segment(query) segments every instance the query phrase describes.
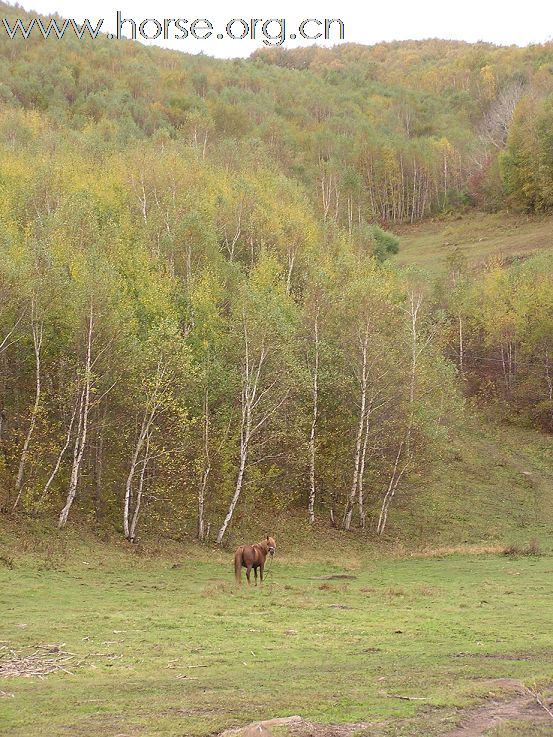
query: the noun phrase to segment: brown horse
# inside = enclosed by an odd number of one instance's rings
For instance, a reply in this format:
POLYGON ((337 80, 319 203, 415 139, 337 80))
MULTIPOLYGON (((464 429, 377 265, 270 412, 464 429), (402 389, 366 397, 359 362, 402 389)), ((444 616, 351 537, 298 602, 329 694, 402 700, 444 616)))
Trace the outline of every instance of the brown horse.
POLYGON ((236 583, 241 584, 241 569, 245 566, 248 583, 250 585, 250 574, 253 567, 255 579, 255 585, 257 585, 257 572, 259 568, 260 580, 263 581, 263 574, 265 562, 267 555, 273 556, 276 548, 276 541, 268 535, 265 540, 253 545, 244 545, 237 547, 234 558, 236 583))

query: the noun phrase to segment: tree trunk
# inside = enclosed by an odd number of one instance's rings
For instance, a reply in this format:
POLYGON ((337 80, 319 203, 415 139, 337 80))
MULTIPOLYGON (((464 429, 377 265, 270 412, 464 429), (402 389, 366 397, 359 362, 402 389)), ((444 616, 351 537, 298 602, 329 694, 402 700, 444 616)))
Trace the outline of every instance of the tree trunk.
POLYGON ((53 470, 44 487, 40 498, 40 502, 43 502, 47 494, 49 489, 55 478, 59 470, 63 458, 70 444, 73 425, 80 405, 80 398, 78 398, 75 404, 66 435, 65 442, 59 454, 53 470))
POLYGON ((60 514, 58 525, 61 528, 66 525, 69 513, 77 492, 81 465, 86 445, 90 403, 91 379, 91 367, 92 339, 94 323, 93 320, 93 308, 91 303, 90 308, 87 341, 87 349, 85 365, 85 382, 80 401, 78 426, 73 453, 73 461, 66 503, 60 514))
POLYGON ((35 400, 31 414, 30 422, 27 434, 23 445, 15 487, 16 498, 13 507, 13 512, 17 507, 23 491, 25 467, 28 455, 29 448, 37 417, 39 411, 41 395, 41 350, 43 335, 43 327, 41 322, 38 326, 35 320, 34 309, 34 302, 32 308, 32 333, 35 358, 36 379, 35 386, 35 400))
POLYGON ((365 530, 366 522, 366 514, 364 510, 364 474, 365 470, 366 454, 370 428, 369 423, 370 407, 366 414, 365 423, 365 431, 361 455, 358 479, 358 497, 359 515, 360 527, 365 530))
POLYGON ((461 378, 465 377, 464 376, 464 348, 463 325, 462 317, 460 314, 459 317, 459 366, 461 378))
POLYGON ((131 543, 134 543, 136 539, 136 531, 141 508, 146 468, 150 460, 149 449, 151 433, 151 429, 147 433, 144 446, 144 455, 142 460, 142 464, 134 509, 132 516, 129 532, 128 539, 131 543))
POLYGON ((356 497, 358 493, 358 482, 360 466, 363 434, 366 417, 367 385, 367 365, 369 330, 369 325, 367 324, 364 337, 361 343, 362 366, 360 382, 360 404, 359 419, 356 437, 353 474, 351 488, 343 518, 343 526, 345 530, 350 530, 353 510, 356 497))
POLYGON ((382 535, 385 529, 387 521, 389 508, 404 473, 407 468, 408 462, 406 462, 401 470, 399 470, 399 464, 402 454, 404 446, 404 441, 402 441, 399 446, 393 470, 385 496, 382 505, 377 526, 377 534, 382 535))
POLYGON ((26 311, 25 308, 19 316, 11 329, 3 339, 0 343, 0 354, 4 352, 12 343, 16 342, 17 339, 10 341, 10 339, 25 315, 26 311))
POLYGON ((96 434, 95 453, 93 470, 94 482, 94 504, 96 521, 99 522, 102 516, 102 490, 104 447, 104 433, 106 418, 106 409, 103 408, 100 422, 96 434))
POLYGON ((124 503, 123 517, 124 529, 124 535, 127 540, 130 540, 131 513, 133 490, 133 482, 139 460, 140 453, 146 438, 147 430, 148 407, 143 416, 141 427, 134 450, 132 455, 130 468, 126 479, 124 503))
POLYGON ((319 346, 319 308, 317 308, 314 325, 314 360, 312 392, 312 418, 309 441, 309 470, 310 486, 308 506, 308 511, 309 523, 313 524, 315 520, 316 478, 316 431, 318 416, 318 396, 319 362, 320 355, 319 346))
POLYGON ((245 419, 243 415, 242 424, 240 454, 239 468, 235 487, 235 491, 233 496, 226 516, 217 536, 216 540, 217 544, 221 544, 229 524, 232 518, 242 490, 245 471, 248 456, 250 435, 251 419, 248 412, 245 419))
POLYGON ((133 518, 138 519, 137 508, 139 509, 142 493, 144 466, 150 459, 148 453, 154 422, 161 408, 161 400, 160 393, 165 372, 161 355, 158 360, 154 384, 147 395, 140 429, 132 456, 128 475, 126 481, 123 513, 124 533, 126 539, 133 543, 134 538, 133 527, 133 518), (139 483, 140 501, 138 495, 135 502, 133 496, 133 482, 139 463, 143 464, 139 483), (142 461, 139 459, 143 453, 142 461))
POLYGON ((289 295, 291 291, 291 283, 293 270, 296 256, 296 250, 291 250, 288 254, 288 267, 286 281, 286 294, 289 295))
MULTIPOLYGON (((140 463, 144 464, 144 458, 140 462, 140 456, 145 446, 149 446, 153 423, 159 407, 156 393, 153 398, 152 403, 148 403, 145 409, 137 441, 132 455, 130 469, 126 480, 123 518, 124 526, 124 534, 127 539, 132 542, 133 494, 133 483, 137 468, 140 463)), ((134 507, 136 511, 137 498, 134 507)))
POLYGON ((551 374, 549 362, 549 354, 547 349, 545 349, 544 358, 545 380, 547 388, 547 399, 551 402, 553 399, 553 378, 551 374))
POLYGON ((211 470, 211 464, 209 446, 209 429, 210 425, 209 418, 209 398, 208 389, 206 385, 204 397, 204 466, 201 478, 198 496, 198 539, 203 542, 206 538, 205 511, 205 498, 208 481, 211 470))
POLYGON ((412 460, 411 439, 415 419, 414 408, 417 381, 418 357, 421 350, 418 345, 418 317, 422 302, 422 294, 416 296, 411 292, 410 299, 410 306, 407 312, 410 319, 411 341, 411 366, 409 388, 409 413, 408 422, 404 438, 399 445, 398 451, 389 484, 382 504, 377 527, 377 534, 382 535, 386 526, 389 508, 404 474, 412 460), (399 470, 400 461, 405 452, 405 461, 399 470))
POLYGON ((269 412, 253 427, 253 411, 258 402, 257 399, 260 377, 267 354, 264 344, 262 345, 256 366, 251 364, 249 337, 245 315, 243 319, 244 335, 244 358, 242 382, 241 402, 242 406, 240 436, 240 450, 239 465, 235 488, 226 516, 221 527, 218 532, 216 540, 217 544, 221 544, 229 524, 232 519, 235 509, 241 494, 250 447, 250 443, 253 432, 264 424, 270 415, 269 412))

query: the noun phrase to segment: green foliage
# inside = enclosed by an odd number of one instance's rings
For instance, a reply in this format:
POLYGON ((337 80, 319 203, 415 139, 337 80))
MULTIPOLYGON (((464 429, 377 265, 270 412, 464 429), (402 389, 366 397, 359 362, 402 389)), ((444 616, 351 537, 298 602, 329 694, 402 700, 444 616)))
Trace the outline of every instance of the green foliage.
MULTIPOLYGON (((317 211, 345 226, 357 222, 416 220, 462 201, 472 178, 482 172, 481 162, 489 158, 493 173, 502 132, 509 127, 512 110, 505 102, 512 90, 522 86, 528 99, 541 98, 551 92, 552 49, 546 44, 523 49, 433 40, 363 46, 348 43, 329 49, 263 49, 249 59, 225 61, 150 48, 131 42, 112 43, 104 36, 93 42, 78 41, 69 34, 61 41, 9 39, 6 33, 0 40, 0 91, 15 125, 0 129, 14 147, 35 137, 53 141, 61 126, 76 150, 100 156, 107 150, 114 152, 147 140, 184 140, 217 165, 251 166, 266 160, 268 169, 299 181, 317 211), (33 112, 34 126, 20 116, 23 111, 33 112)), ((12 23, 16 17, 31 18, 21 9, 3 5, 3 15, 12 23)), ((547 115, 540 124, 546 140, 547 115)))
POLYGON ((399 252, 400 242, 393 234, 385 231, 375 224, 372 228, 372 234, 375 244, 373 252, 378 261, 382 261, 399 252))
POLYGON ((507 148, 501 160, 503 180, 511 200, 514 204, 528 211, 547 211, 553 207, 553 94, 541 100, 526 101, 524 105, 520 105, 509 136, 507 148))
MULTIPOLYGON (((550 47, 510 48, 431 41, 412 43, 261 52, 246 61, 219 61, 129 43, 0 39, 0 347, 2 503, 34 512, 59 513, 72 480, 78 487, 72 515, 119 528, 129 477, 144 492, 140 528, 179 536, 195 528, 200 513, 215 530, 236 490, 238 462, 248 444, 242 491, 235 514, 240 519, 263 501, 271 509, 306 505, 314 457, 317 514, 339 513, 351 494, 353 465, 367 486, 368 525, 373 525, 399 466, 402 489, 428 475, 463 407, 456 373, 455 326, 465 320, 469 352, 503 364, 513 350, 533 367, 526 371, 513 358, 503 382, 469 363, 471 390, 478 394, 491 380, 495 392, 532 422, 549 429, 551 397, 547 393, 551 336, 550 263, 491 267, 472 281, 465 264, 450 262, 455 281, 431 292, 427 279, 396 267, 399 239, 386 229, 464 204, 476 162, 489 162, 475 191, 498 206, 497 155, 508 129, 507 149, 500 159, 507 190, 529 209, 546 209, 551 198, 550 47), (245 432, 245 398, 250 391, 252 435, 245 432), (140 438, 151 409, 147 456, 140 438), (505 115, 504 102, 514 89, 513 104, 505 115), (42 340, 38 357, 35 344, 39 325, 42 340), (14 494, 23 468, 23 487, 14 494)), ((5 6, 6 18, 24 12, 5 6)))

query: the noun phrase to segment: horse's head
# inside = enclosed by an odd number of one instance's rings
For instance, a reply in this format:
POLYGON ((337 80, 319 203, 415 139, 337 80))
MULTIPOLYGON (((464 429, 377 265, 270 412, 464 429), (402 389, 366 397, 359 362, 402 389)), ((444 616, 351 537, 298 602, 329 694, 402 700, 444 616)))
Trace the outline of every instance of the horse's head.
POLYGON ((266 542, 268 553, 272 556, 274 555, 276 548, 276 544, 275 539, 267 535, 266 539, 265 543, 266 542))

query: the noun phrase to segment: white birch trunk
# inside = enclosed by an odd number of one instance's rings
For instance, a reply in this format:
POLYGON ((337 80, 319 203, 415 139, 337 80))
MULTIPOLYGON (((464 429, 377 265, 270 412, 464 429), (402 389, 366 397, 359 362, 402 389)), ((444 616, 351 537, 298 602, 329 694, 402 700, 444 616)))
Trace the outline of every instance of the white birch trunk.
POLYGON ((209 430, 210 426, 209 417, 209 398, 208 389, 206 386, 204 397, 204 466, 201 478, 198 496, 198 539, 203 542, 206 538, 205 513, 205 498, 209 477, 211 470, 211 465, 209 445, 209 430))
POLYGON ((136 511, 140 506, 142 491, 144 469, 149 460, 149 445, 152 433, 153 425, 161 406, 161 400, 160 393, 165 372, 162 365, 161 357, 158 361, 155 382, 146 401, 140 429, 132 455, 131 462, 125 485, 125 492, 123 514, 124 534, 126 539, 132 542, 134 538, 133 521, 136 511), (140 500, 138 496, 134 500, 133 483, 138 466, 142 462, 142 472, 139 480, 140 500), (140 461, 141 453, 143 457, 140 461))
POLYGON ((364 510, 364 474, 365 470, 366 454, 368 443, 370 426, 369 423, 370 407, 366 414, 365 423, 365 430, 358 477, 358 499, 359 513, 360 527, 365 530, 366 522, 366 514, 364 510))
POLYGON ((545 349, 544 358, 545 380, 547 388, 547 397, 549 401, 553 401, 553 378, 551 375, 549 361, 549 354, 547 349, 545 349))
POLYGON ((87 341, 87 353, 86 353, 84 386, 80 400, 78 428, 74 446, 72 467, 66 503, 60 514, 58 525, 61 528, 66 525, 69 513, 77 492, 81 466, 86 444, 90 404, 92 353, 92 338, 94 325, 93 318, 93 308, 91 303, 90 308, 87 341))
POLYGON ((308 513, 309 523, 313 524, 315 520, 316 478, 316 430, 318 418, 318 397, 319 365, 320 356, 319 345, 319 308, 317 308, 314 325, 314 364, 312 377, 313 381, 312 386, 312 419, 309 440, 309 473, 310 485, 308 505, 308 513))
POLYGON ((28 456, 29 448, 37 417, 39 411, 41 395, 41 350, 43 335, 43 328, 42 323, 37 324, 35 320, 34 309, 34 302, 32 308, 32 330, 33 344, 35 356, 35 373, 36 377, 35 388, 35 400, 31 414, 30 422, 23 446, 16 481, 15 488, 16 498, 13 507, 14 512, 17 507, 23 491, 25 467, 28 456))
POLYGON ((351 487, 343 519, 343 526, 345 530, 350 530, 355 499, 358 492, 358 484, 361 456, 363 433, 366 417, 367 389, 367 383, 368 373, 367 366, 369 331, 369 325, 367 324, 364 337, 361 344, 362 365, 360 383, 360 404, 359 419, 356 437, 353 474, 351 487))
POLYGON ((73 426, 81 400, 79 398, 76 403, 73 411, 66 435, 65 442, 60 451, 53 470, 44 487, 39 501, 43 502, 47 494, 49 489, 55 478, 59 470, 63 458, 70 444, 73 426))
POLYGON ((144 456, 142 460, 142 464, 136 498, 129 531, 128 540, 132 543, 134 543, 136 538, 136 531, 140 513, 144 487, 145 474, 147 466, 150 460, 149 450, 151 431, 148 431, 145 441, 144 448, 144 456))
POLYGON ((147 406, 143 417, 140 431, 133 452, 129 472, 126 479, 123 516, 124 528, 124 534, 126 539, 131 540, 131 520, 133 496, 133 481, 139 461, 139 457, 147 437, 149 429, 150 410, 147 406))
MULTIPOLYGON (((239 465, 235 488, 228 510, 222 525, 218 532, 216 540, 217 544, 221 544, 227 529, 231 521, 242 490, 244 478, 250 447, 250 443, 253 430, 253 411, 257 403, 257 397, 260 378, 266 356, 264 344, 261 348, 259 358, 255 367, 251 364, 249 338, 245 315, 243 319, 244 333, 244 361, 243 368, 241 402, 242 406, 240 436, 240 450, 239 465)), ((256 425, 257 429, 267 420, 268 414, 256 425)))
POLYGON ((288 267, 286 281, 286 294, 289 295, 291 291, 291 285, 292 275, 296 256, 296 252, 297 251, 293 250, 288 253, 288 267))
POLYGON ((18 340, 17 338, 10 341, 11 336, 14 334, 18 326, 22 320, 25 315, 26 309, 20 315, 11 329, 3 339, 0 343, 0 353, 4 352, 7 348, 18 340))
POLYGON ((407 468, 408 462, 404 464, 401 470, 398 469, 404 446, 403 440, 399 445, 392 474, 389 483, 382 505, 377 526, 377 534, 382 535, 385 529, 387 521, 389 508, 403 475, 407 468))
POLYGON ((409 417, 404 439, 400 442, 389 484, 382 504, 377 527, 377 534, 382 535, 386 526, 389 508, 403 476, 412 461, 411 444, 411 437, 414 424, 414 406, 416 390, 418 363, 418 358, 420 351, 418 344, 418 317, 422 302, 422 295, 415 295, 411 293, 408 314, 410 319, 411 337, 411 366, 409 388, 409 417), (405 461, 400 469, 400 461, 405 454, 405 461))
POLYGON ((459 364, 461 379, 464 375, 464 347, 463 324, 462 317, 463 316, 459 315, 459 364))
POLYGON ((228 509, 227 514, 217 536, 216 540, 217 544, 221 544, 229 524, 232 519, 235 509, 241 494, 248 455, 251 426, 251 415, 248 410, 242 416, 241 441, 239 467, 234 493, 228 509))

